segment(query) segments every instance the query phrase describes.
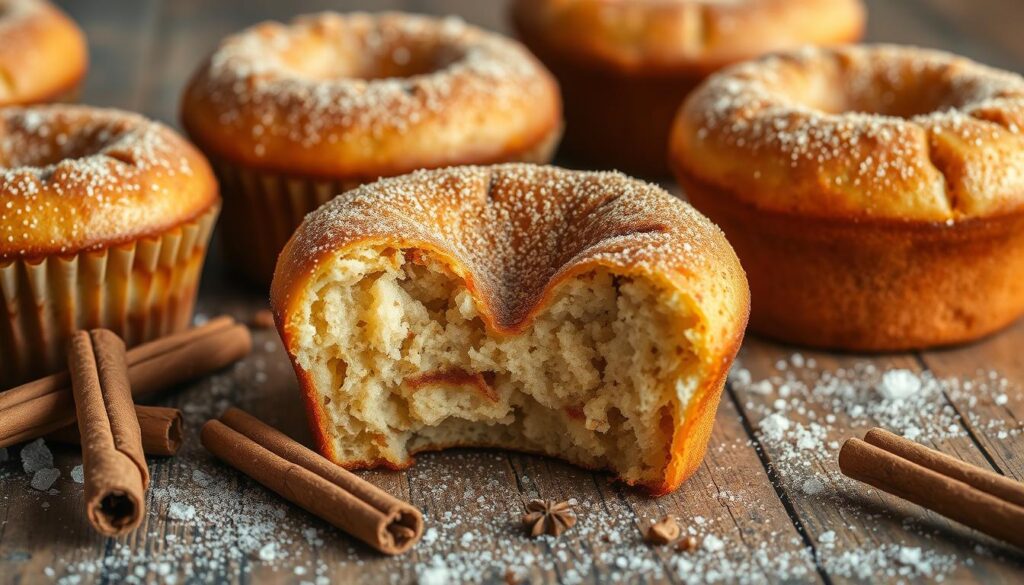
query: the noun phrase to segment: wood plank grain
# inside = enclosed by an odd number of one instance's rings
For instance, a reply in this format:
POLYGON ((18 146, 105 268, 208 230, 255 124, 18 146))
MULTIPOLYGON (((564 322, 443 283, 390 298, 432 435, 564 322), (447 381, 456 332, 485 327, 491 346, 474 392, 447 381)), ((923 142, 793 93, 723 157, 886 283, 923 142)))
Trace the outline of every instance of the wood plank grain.
POLYGON ((949 394, 950 401, 964 419, 971 436, 985 453, 992 465, 1003 474, 1024 481, 1024 360, 1020 351, 1024 344, 1024 321, 1019 321, 1007 330, 977 343, 948 349, 923 352, 921 358, 926 366, 938 375, 958 377, 971 383, 976 391, 949 394))
MULTIPOLYGON (((679 559, 702 560, 639 543, 648 521, 668 514, 724 541, 732 567, 742 567, 753 580, 846 581, 857 567, 841 553, 870 551, 897 543, 957 563, 942 575, 957 581, 1019 582, 1024 574, 1019 557, 953 523, 843 479, 836 471, 832 447, 794 459, 781 445, 752 434, 776 409, 780 386, 765 395, 735 382, 721 405, 707 457, 695 476, 675 494, 655 500, 608 481, 608 477, 543 458, 490 451, 455 451, 421 456, 416 466, 406 472, 372 471, 363 476, 421 507, 436 534, 400 560, 377 557, 348 538, 210 459, 196 443, 195 428, 227 405, 238 405, 302 440, 308 440, 303 414, 295 407, 296 383, 273 330, 256 332, 256 351, 236 368, 180 390, 160 402, 185 409, 190 430, 185 452, 180 458, 151 461, 153 484, 145 526, 129 538, 108 541, 95 535, 81 517, 80 487, 62 476, 55 497, 31 491, 16 462, 0 466, 0 574, 19 582, 38 581, 48 567, 81 575, 83 583, 117 581, 129 574, 142 581, 158 581, 170 574, 186 579, 228 582, 291 582, 321 578, 353 583, 414 582, 439 563, 481 568, 480 581, 503 582, 507 566, 524 569, 515 575, 533 582, 680 582, 688 578, 679 559), (522 537, 518 521, 524 500, 534 497, 576 499, 581 523, 558 542, 522 537), (243 554, 215 550, 217 542, 232 550, 224 537, 265 539, 243 554), (195 505, 199 517, 188 522, 169 517, 172 503, 195 505), (272 555, 288 562, 263 562, 261 548, 274 533, 272 555), (822 488, 795 480, 809 475, 821 480, 822 488), (239 517, 224 527, 214 523, 234 513, 239 517), (126 556, 110 570, 101 563, 126 556)), ((286 20, 295 15, 325 9, 400 9, 439 14, 455 13, 486 28, 507 31, 504 6, 470 0, 403 0, 345 2, 318 0, 281 2, 121 1, 77 0, 63 5, 87 30, 94 58, 83 101, 138 110, 176 126, 179 95, 189 74, 223 36, 266 18, 286 20)), ((969 461, 1024 478, 1023 438, 992 421, 1024 421, 1024 366, 1018 356, 1024 337, 1024 324, 977 345, 914 356, 860 357, 801 352, 830 372, 857 363, 919 371, 922 364, 938 375, 971 378, 978 368, 998 370, 1008 381, 1006 404, 949 393, 945 405, 964 415, 969 435, 937 440, 932 445, 969 461)), ((981 0, 968 6, 949 0, 870 0, 869 38, 947 48, 1000 67, 1020 70, 1024 60, 1009 3, 981 0)), ((228 312, 243 320, 267 303, 265 292, 241 288, 226 279, 216 250, 207 265, 198 310, 203 316, 228 312)), ((832 414, 828 441, 862 433, 872 422, 814 404, 785 413, 790 422, 807 428, 832 414)), ((781 376, 777 363, 791 358, 794 350, 751 338, 741 355, 753 381, 781 376)), ((57 468, 69 470, 80 458, 72 449, 57 449, 57 468)), ((896 560, 890 574, 871 574, 870 580, 897 581, 906 565, 896 560)), ((798 374, 807 384, 816 380, 814 371, 798 374)))
MULTIPOLYGON (((789 348, 755 338, 747 340, 741 354, 742 367, 750 373, 732 381, 731 391, 742 412, 757 432, 760 446, 772 469, 775 482, 814 546, 822 568, 834 579, 850 576, 845 573, 854 569, 841 555, 854 551, 861 555, 884 549, 896 562, 901 552, 892 546, 930 551, 936 566, 949 565, 947 579, 1012 582, 1022 577, 1021 566, 1006 547, 932 513, 845 478, 839 473, 836 461, 838 447, 845 438, 860 436, 871 426, 887 426, 884 409, 870 410, 882 403, 882 395, 872 396, 872 386, 863 381, 879 378, 882 372, 896 369, 919 373, 920 367, 914 354, 865 357, 840 355, 789 348), (996 558, 971 551, 974 541, 994 550, 996 558)), ((972 463, 989 468, 985 455, 959 427, 942 433, 931 420, 952 407, 940 392, 918 412, 900 412, 898 420, 906 428, 916 425, 939 438, 927 442, 935 448, 972 463)))

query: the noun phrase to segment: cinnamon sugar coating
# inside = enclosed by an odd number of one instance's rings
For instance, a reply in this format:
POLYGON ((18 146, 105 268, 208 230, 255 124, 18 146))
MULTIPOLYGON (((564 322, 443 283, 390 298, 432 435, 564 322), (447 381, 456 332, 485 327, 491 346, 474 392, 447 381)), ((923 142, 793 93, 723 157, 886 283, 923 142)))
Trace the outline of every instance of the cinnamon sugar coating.
POLYGON ((61 11, 46 0, 0 0, 0 106, 57 101, 74 93, 85 74, 87 67, 87 45, 81 30, 61 11))
POLYGON ((288 24, 265 22, 226 39, 191 81, 184 95, 182 117, 187 131, 205 151, 238 164, 298 175, 364 181, 426 167, 514 160, 555 141, 560 131, 561 109, 557 86, 545 69, 518 43, 466 24, 455 18, 440 19, 399 13, 325 13, 300 17, 288 24))
POLYGON ((282 252, 270 294, 276 321, 298 376, 317 443, 324 455, 347 467, 407 467, 416 452, 459 446, 492 446, 549 454, 586 467, 611 469, 621 480, 661 494, 673 490, 695 470, 703 456, 726 373, 741 341, 750 302, 743 272, 722 232, 692 208, 653 185, 612 172, 581 172, 543 166, 507 164, 420 171, 363 186, 341 195, 308 216, 282 252))
POLYGON ((198 217, 218 202, 216 183, 207 162, 194 148, 168 128, 137 115, 114 110, 75 106, 39 106, 0 110, 0 259, 41 257, 50 254, 73 254, 81 251, 107 247, 168 229, 198 217))
POLYGON ((757 207, 808 216, 840 218, 875 218, 937 222, 1004 214, 1019 210, 1024 202, 1024 78, 942 52, 906 47, 880 45, 810 49, 773 55, 727 69, 714 76, 692 94, 676 118, 670 156, 677 170, 728 192, 757 207))
POLYGON ((697 211, 652 185, 615 172, 576 172, 548 166, 506 164, 487 167, 456 167, 434 171, 419 171, 357 188, 331 201, 306 218, 280 256, 272 290, 272 303, 279 315, 289 306, 294 291, 318 269, 320 261, 352 246, 378 241, 399 248, 426 249, 445 258, 455 273, 468 280, 492 329, 509 332, 520 329, 540 308, 556 282, 599 265, 620 271, 652 274, 686 290, 712 325, 710 333, 719 340, 710 347, 721 349, 732 341, 732 326, 745 317, 743 274, 720 230, 697 211))

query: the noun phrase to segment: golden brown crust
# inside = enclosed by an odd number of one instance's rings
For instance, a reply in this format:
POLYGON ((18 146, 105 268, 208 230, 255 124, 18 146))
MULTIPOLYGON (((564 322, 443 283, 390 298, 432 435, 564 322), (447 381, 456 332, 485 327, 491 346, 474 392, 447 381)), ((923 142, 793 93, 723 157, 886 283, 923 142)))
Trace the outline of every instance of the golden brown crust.
POLYGON ((0 0, 0 102, 0 106, 37 103, 54 101, 73 93, 84 77, 87 67, 87 46, 83 33, 64 13, 45 0, 0 0))
MULTIPOLYGON (((294 342, 290 318, 298 309, 306 283, 337 256, 358 246, 381 245, 428 255, 464 280, 488 329, 511 335, 525 328, 549 304, 558 286, 576 276, 602 267, 619 274, 641 275, 679 293, 695 318, 702 383, 690 401, 688 412, 675 412, 676 420, 689 417, 676 431, 671 462, 662 484, 647 486, 660 494, 675 488, 695 469, 703 454, 725 372, 739 348, 750 301, 742 269, 720 231, 690 207, 656 187, 615 173, 579 172, 549 167, 514 164, 422 171, 360 187, 333 200, 308 217, 283 250, 271 289, 272 306, 286 349, 294 342)), ((328 420, 308 374, 295 364, 317 440, 324 454, 337 460, 325 433, 328 420)))
POLYGON ((191 80, 183 98, 182 123, 201 148, 220 158, 251 168, 307 176, 363 182, 420 168, 458 164, 498 162, 517 158, 560 133, 562 109, 556 83, 541 65, 519 44, 453 19, 440 19, 397 13, 344 15, 325 13, 298 18, 290 24, 263 23, 227 39, 191 80))
POLYGON ((913 48, 881 45, 872 46, 808 49, 766 57, 719 72, 692 94, 676 118, 671 145, 672 162, 678 169, 760 208, 815 217, 846 218, 884 218, 906 221, 942 221, 1016 213, 1024 204, 1024 78, 945 53, 913 48))
POLYGON ((0 112, 0 260, 11 258, 30 259, 52 254, 70 255, 85 250, 104 248, 164 231, 198 218, 220 202, 211 169, 201 154, 167 127, 134 114, 114 110, 77 106, 38 106, 26 108, 9 108, 0 112))
POLYGON ((584 64, 599 65, 605 69, 638 74, 690 73, 706 74, 724 65, 747 59, 767 52, 809 44, 828 44, 858 39, 864 27, 865 12, 860 0, 758 0, 734 2, 704 2, 690 1, 654 2, 611 0, 515 0, 512 9, 513 19, 521 32, 543 43, 552 50, 584 64))
POLYGON ((1024 212, 946 222, 906 222, 886 219, 808 218, 800 214, 765 210, 679 170, 678 178, 693 204, 722 227, 743 263, 754 300, 750 328, 761 334, 788 342, 835 349, 866 351, 908 350, 970 341, 999 330, 1024 312, 1024 212))

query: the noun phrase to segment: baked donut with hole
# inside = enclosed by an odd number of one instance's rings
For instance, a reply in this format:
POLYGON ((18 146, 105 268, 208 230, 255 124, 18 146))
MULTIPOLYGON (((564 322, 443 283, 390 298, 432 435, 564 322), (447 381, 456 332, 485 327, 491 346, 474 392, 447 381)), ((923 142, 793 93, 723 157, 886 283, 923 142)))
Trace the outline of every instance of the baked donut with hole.
POLYGON ((70 101, 75 99, 87 69, 88 59, 86 39, 78 26, 60 10, 46 0, 0 0, 0 106, 70 101))
POLYGON ((906 47, 882 45, 794 51, 770 56, 731 68, 712 77, 689 97, 676 119, 672 140, 672 164, 689 200, 723 228, 747 270, 753 295, 752 330, 792 343, 849 350, 905 350, 971 341, 1008 325, 1024 311, 1024 170, 1024 78, 942 52, 906 47))
POLYGON ((297 18, 289 24, 265 22, 226 39, 187 86, 182 107, 182 122, 188 133, 214 163, 226 198, 223 225, 226 248, 232 265, 255 282, 269 282, 277 255, 304 215, 339 193, 365 182, 422 168, 515 161, 547 162, 561 134, 561 103, 557 85, 548 72, 518 43, 451 18, 436 18, 406 14, 325 13, 297 18))
POLYGON ((216 182, 208 163, 196 149, 164 125, 127 112, 80 106, 57 105, 0 108, 0 309, 0 389, 65 368, 65 345, 75 330, 101 327, 113 330, 130 346, 189 327, 207 245, 220 205, 216 182))
POLYGON ((347 468, 410 466, 414 453, 457 446, 491 446, 545 454, 588 467, 610 469, 627 483, 641 485, 658 494, 672 491, 696 469, 704 455, 725 376, 742 340, 748 312, 748 289, 739 263, 720 230, 686 204, 657 187, 616 173, 570 171, 553 167, 511 164, 421 171, 363 186, 340 196, 308 216, 282 252, 270 293, 276 322, 299 379, 316 442, 324 455, 347 468))
POLYGON ((834 44, 859 40, 865 25, 865 12, 860 0, 674 0, 653 2, 648 0, 514 0, 511 18, 520 38, 558 78, 566 106, 566 133, 562 147, 568 154, 594 165, 648 175, 668 175, 666 157, 669 132, 675 114, 686 95, 714 70, 772 51, 798 47, 807 44, 834 44))

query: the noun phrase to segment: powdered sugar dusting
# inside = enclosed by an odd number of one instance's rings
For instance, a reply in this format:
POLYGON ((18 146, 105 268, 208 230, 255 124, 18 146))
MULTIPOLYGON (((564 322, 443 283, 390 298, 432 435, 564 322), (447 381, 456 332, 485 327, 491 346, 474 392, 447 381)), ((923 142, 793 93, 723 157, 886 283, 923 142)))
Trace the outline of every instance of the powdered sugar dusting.
POLYGON ((418 172, 360 187, 336 198, 308 216, 283 255, 315 272, 320 258, 353 242, 376 241, 440 250, 462 263, 493 311, 500 327, 510 328, 524 318, 558 276, 588 263, 612 266, 630 273, 697 274, 691 280, 700 284, 706 279, 725 292, 713 298, 728 304, 726 311, 741 313, 739 286, 735 261, 719 229, 686 204, 653 185, 612 172, 580 172, 533 165, 511 164, 488 167, 463 167, 418 172))
POLYGON ((433 116, 453 120, 463 115, 462 111, 504 110, 527 103, 550 90, 542 81, 547 76, 526 50, 513 41, 468 25, 456 17, 440 19, 406 14, 324 13, 296 18, 291 24, 263 23, 224 40, 194 89, 212 102, 218 123, 248 135, 254 156, 265 156, 268 141, 284 139, 298 148, 310 149, 318 145, 380 137, 386 133, 406 133, 433 116))
POLYGON ((181 186, 197 173, 197 156, 166 127, 133 114, 110 110, 73 106, 44 106, 28 108, 7 108, 0 116, 0 256, 28 256, 44 252, 72 252, 106 238, 122 238, 170 220, 175 212, 195 213, 191 206, 208 205, 212 194, 206 185, 192 193, 181 186))
POLYGON ((687 148, 719 148, 721 170, 692 167, 691 172, 736 190, 741 197, 755 197, 767 191, 783 208, 823 213, 849 213, 936 220, 984 214, 1022 203, 1014 198, 1024 191, 1024 135, 1024 78, 945 53, 905 47, 880 45, 863 47, 811 48, 775 55, 732 67, 713 77, 689 99, 685 114, 696 141, 687 148))

